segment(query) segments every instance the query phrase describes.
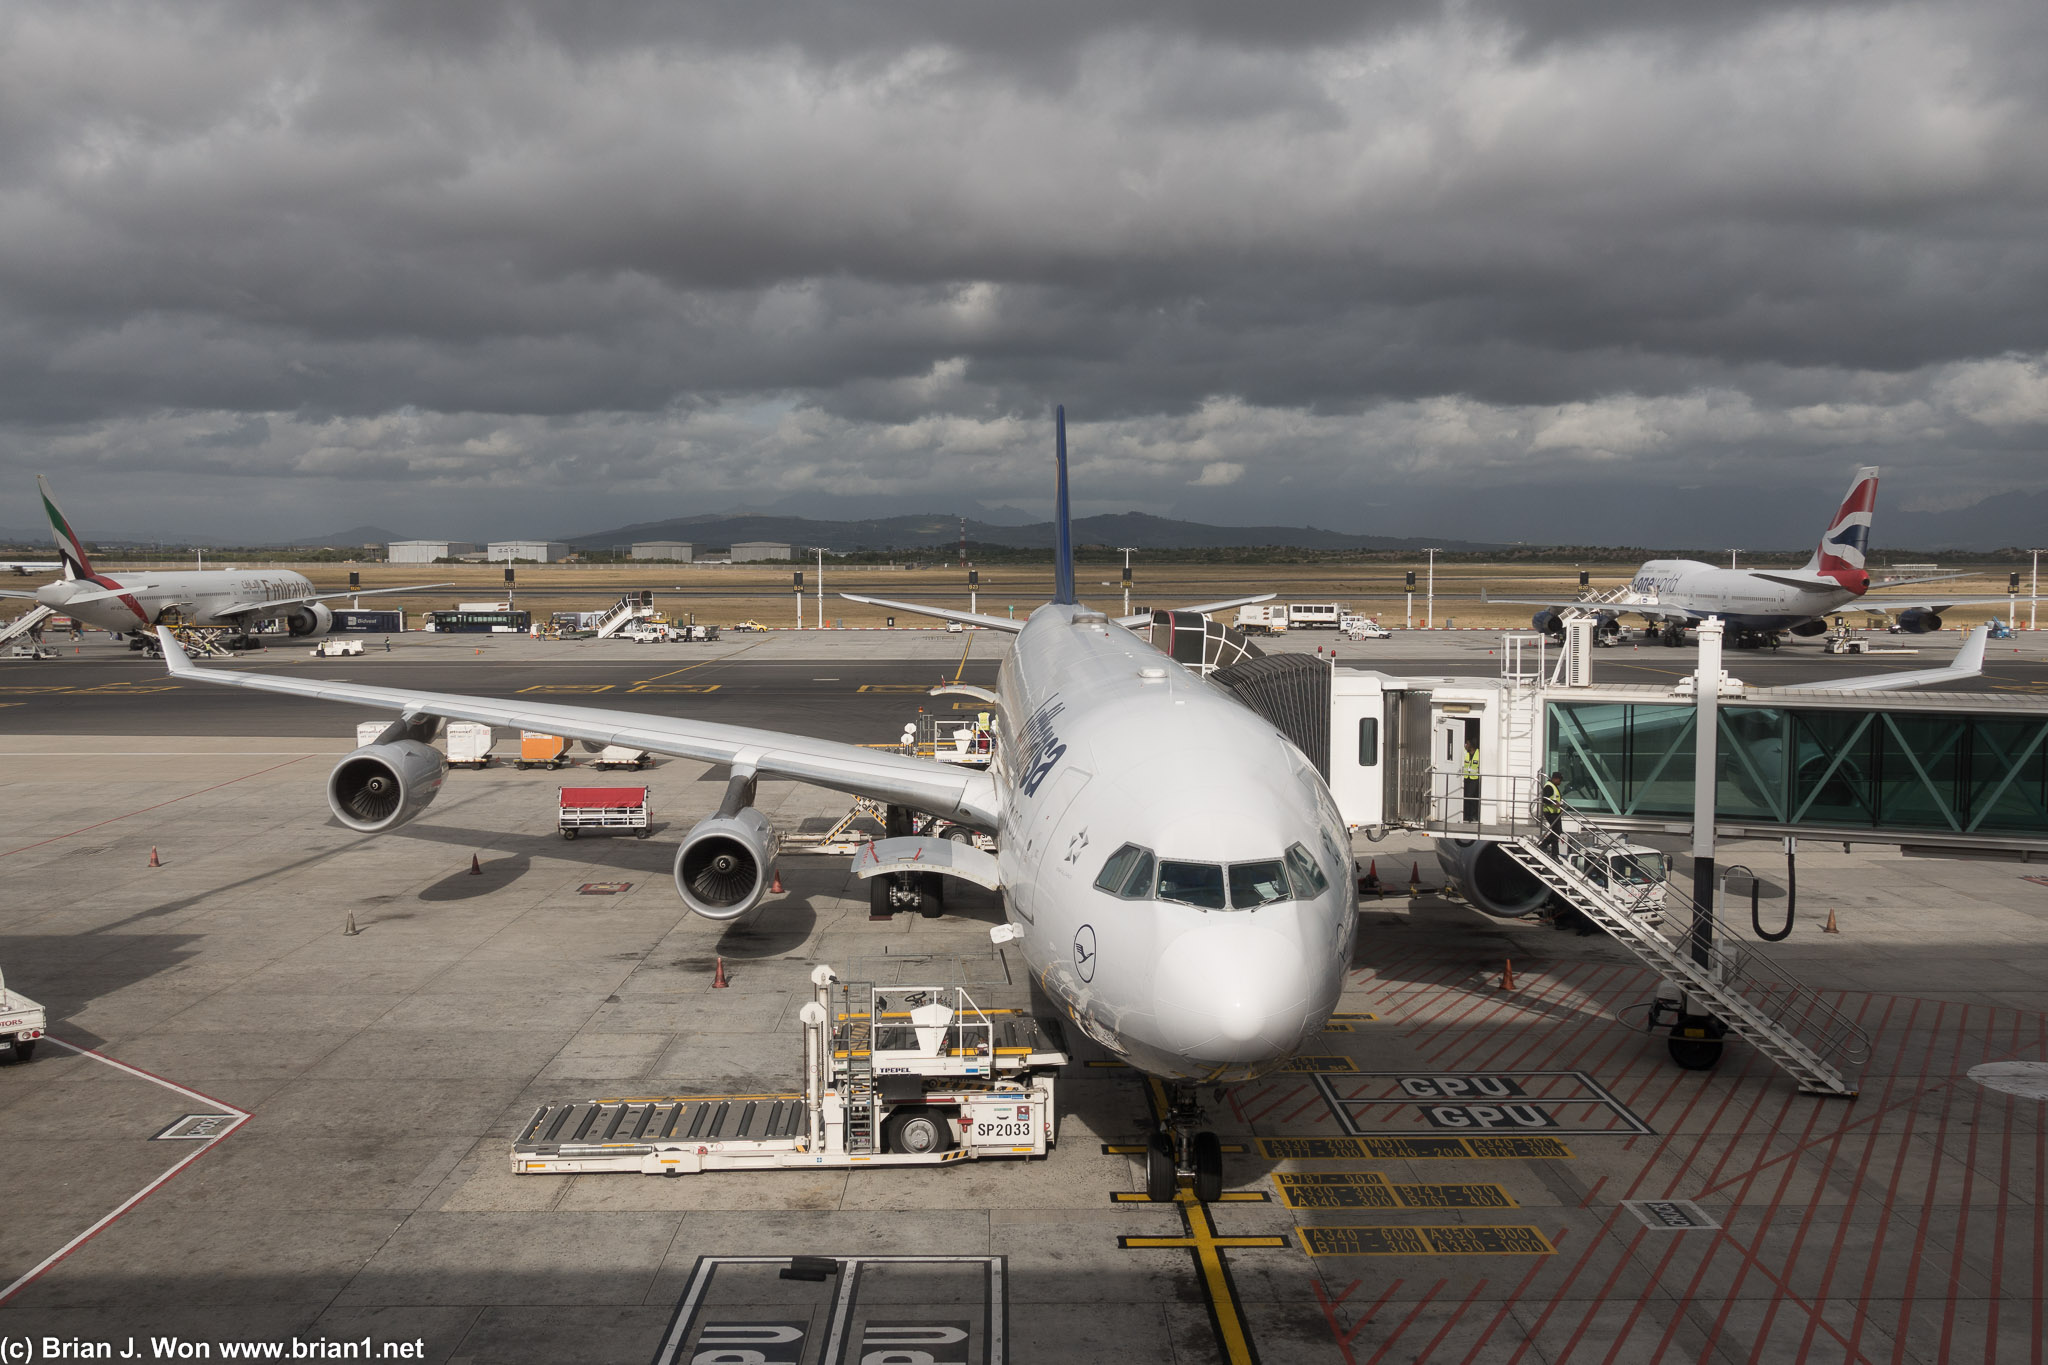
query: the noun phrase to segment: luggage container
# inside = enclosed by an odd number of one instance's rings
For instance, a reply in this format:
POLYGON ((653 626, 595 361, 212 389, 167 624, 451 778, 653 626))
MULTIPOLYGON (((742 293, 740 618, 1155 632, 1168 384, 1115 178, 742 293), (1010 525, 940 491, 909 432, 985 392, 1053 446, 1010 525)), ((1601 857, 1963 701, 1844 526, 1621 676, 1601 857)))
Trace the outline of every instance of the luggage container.
POLYGON ((582 832, 590 830, 631 833, 645 839, 651 832, 647 787, 605 788, 582 787, 576 788, 560 788, 558 822, 564 840, 573 840, 582 832))
POLYGON ((559 769, 568 763, 568 743, 563 737, 537 732, 521 731, 520 755, 514 766, 522 770, 537 766, 559 769))
POLYGON ((651 763, 651 756, 647 751, 618 745, 605 745, 591 760, 591 767, 603 769, 643 769, 651 763))
POLYGON ((490 726, 472 722, 449 722, 445 728, 447 757, 450 766, 468 766, 480 769, 489 765, 495 740, 494 732, 490 726))

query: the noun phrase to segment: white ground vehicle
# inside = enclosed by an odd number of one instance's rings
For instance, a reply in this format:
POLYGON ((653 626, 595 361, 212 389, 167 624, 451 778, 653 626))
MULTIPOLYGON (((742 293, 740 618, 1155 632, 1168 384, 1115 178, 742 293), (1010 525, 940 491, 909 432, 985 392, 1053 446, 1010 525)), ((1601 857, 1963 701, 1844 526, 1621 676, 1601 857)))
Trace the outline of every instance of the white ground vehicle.
POLYGON ((1293 603, 1286 606, 1288 629, 1338 629, 1348 610, 1342 603, 1293 603))
POLYGON ((622 632, 623 637, 637 644, 674 642, 685 638, 667 623, 645 623, 622 632))
POLYGON ((1243 606, 1238 609, 1235 623, 1238 630, 1248 634, 1277 634, 1285 632, 1289 624, 1289 609, 1285 604, 1262 603, 1243 606))
POLYGON ((841 985, 829 966, 812 971, 815 998, 803 1007, 805 1090, 791 1093, 596 1100, 542 1105, 512 1144, 513 1173, 633 1172, 673 1176, 719 1170, 950 1164, 994 1156, 1042 1156, 1056 1143, 1056 1070, 1069 1060, 1051 1024, 1008 1011, 983 1012, 961 988, 841 985))
POLYGON ((1391 632, 1375 620, 1360 615, 1345 615, 1341 623, 1341 632, 1345 638, 1356 640, 1390 638, 1391 632))
POLYGON ((0 975, 0 1041, 9 1045, 11 1060, 23 1063, 31 1059, 38 1041, 46 1031, 46 1012, 40 1004, 5 987, 4 975, 0 975))
POLYGON ((365 645, 361 639, 329 638, 321 641, 309 651, 313 657, 343 657, 360 656, 365 653, 365 645))

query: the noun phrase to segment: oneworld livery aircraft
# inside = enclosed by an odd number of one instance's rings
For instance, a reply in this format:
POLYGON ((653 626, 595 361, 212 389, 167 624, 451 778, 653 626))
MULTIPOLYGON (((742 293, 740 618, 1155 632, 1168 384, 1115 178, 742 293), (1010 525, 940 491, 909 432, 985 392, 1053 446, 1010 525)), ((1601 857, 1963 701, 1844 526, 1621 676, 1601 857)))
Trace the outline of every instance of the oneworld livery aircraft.
POLYGON ((1907 633, 1926 633, 1942 629, 1941 612, 1955 606, 2008 602, 2007 596, 1869 597, 1870 589, 1941 581, 1961 574, 1892 579, 1874 584, 1865 566, 1880 469, 1866 466, 1857 471, 1848 492, 1806 564, 1795 570, 1746 570, 1720 567, 1694 560, 1651 560, 1642 564, 1628 587, 1607 597, 1573 600, 1486 596, 1485 601, 1543 606, 1531 620, 1536 629, 1561 636, 1566 611, 1589 612, 1599 616, 1604 631, 1611 631, 1619 614, 1638 614, 1653 623, 1667 644, 1680 644, 1686 627, 1714 615, 1725 620, 1738 646, 1774 643, 1779 632, 1811 637, 1827 631, 1827 616, 1845 610, 1898 615, 1898 626, 1907 633))
MULTIPOLYGON (((1317 768, 1273 726, 1127 629, 1148 617, 1112 618, 1077 600, 1070 529, 1064 409, 1056 413, 1056 592, 1022 622, 903 603, 887 605, 1016 634, 994 693, 999 745, 986 773, 801 735, 673 717, 200 668, 162 631, 170 671, 183 678, 361 705, 397 713, 385 732, 338 763, 326 783, 329 806, 347 828, 385 832, 420 814, 441 790, 446 760, 430 743, 444 719, 544 730, 598 745, 614 743, 724 766, 730 775, 722 807, 684 835, 674 863, 675 886, 691 911, 721 922, 758 906, 772 880, 780 839, 753 801, 760 778, 794 779, 883 801, 896 810, 933 814, 995 835, 997 853, 908 832, 864 848, 855 865, 882 899, 899 893, 935 914, 937 876, 959 876, 1001 890, 1007 918, 991 937, 1018 945, 1040 987, 1091 1039, 1172 1087, 1170 1117, 1150 1142, 1147 1177, 1152 1198, 1172 1199, 1180 1174, 1193 1175, 1198 1198, 1221 1193, 1221 1143, 1201 1125, 1197 1085, 1242 1080, 1276 1069, 1322 1028, 1338 999, 1353 944, 1356 894, 1347 827, 1317 768)), ((1193 608, 1220 610, 1259 596, 1193 608)))
POLYGON ((38 485, 59 553, 63 577, 29 592, 0 589, 0 596, 28 599, 109 632, 145 631, 163 623, 223 629, 245 635, 263 621, 281 621, 291 636, 322 636, 332 627, 331 599, 413 592, 449 585, 434 584, 360 591, 319 592, 305 576, 289 570, 203 570, 109 574, 96 572, 82 543, 59 508, 45 478, 38 475, 38 485))

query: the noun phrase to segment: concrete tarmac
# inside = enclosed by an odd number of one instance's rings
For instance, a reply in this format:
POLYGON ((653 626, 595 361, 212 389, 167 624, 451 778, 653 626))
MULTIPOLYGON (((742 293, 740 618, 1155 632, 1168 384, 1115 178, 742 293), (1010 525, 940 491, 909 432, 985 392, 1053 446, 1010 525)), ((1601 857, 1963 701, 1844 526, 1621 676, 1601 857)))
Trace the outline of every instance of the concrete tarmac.
MULTIPOLYGON (((1494 921, 1439 896, 1427 841, 1397 835, 1353 850, 1393 891, 1367 900, 1341 1017, 1294 1070, 1205 1101, 1226 1144, 1227 1202, 1209 1207, 1138 1202, 1147 1087, 1078 1040, 1052 1156, 936 1169, 645 1177, 512 1175, 509 1143, 540 1102, 601 1095, 782 1089, 797 1081, 807 971, 827 961, 851 979, 965 984, 983 1006, 1033 1006, 1026 964, 986 938, 1003 913, 993 894, 954 894, 946 919, 872 922, 846 856, 787 856, 784 894, 730 926, 689 916, 668 880, 676 842, 722 790, 701 764, 669 760, 630 780, 651 786, 658 829, 651 840, 559 839, 554 789, 589 773, 458 772, 422 818, 383 838, 354 835, 328 818, 320 788, 358 713, 302 706, 298 732, 244 697, 211 712, 177 692, 91 693, 156 671, 83 655, 5 674, 75 691, 8 695, 0 716, 0 964, 10 985, 51 1006, 52 1035, 29 1064, 0 1066, 0 1339, 9 1360, 158 1354, 153 1337, 209 1345, 308 1342, 440 1362, 717 1361, 747 1323, 806 1365, 844 1328, 847 1361, 881 1357, 907 1331, 964 1335, 949 1359, 1065 1362, 2024 1360, 2039 1347, 2048 1184, 2043 1100, 1981 1085, 1972 1069, 2048 1058, 2048 890, 2023 863, 1804 848, 1793 935, 1770 952, 1869 1032, 1873 1048, 1857 1100, 1810 1098, 1738 1043, 1707 1073, 1674 1068, 1662 1040, 1629 1027, 1655 984, 1616 944, 1531 923, 1494 921), (740 1258, 867 1258, 824 1283, 786 1281, 740 1258), (189 1115, 207 1115, 198 1140, 166 1135, 189 1115), (123 721, 93 734, 74 709, 123 721)), ((760 723, 886 739, 926 697, 854 687, 993 669, 999 639, 874 636, 553 661, 541 646, 318 663, 338 676, 489 680, 500 689, 611 680, 603 705, 660 672, 722 670, 760 723)), ((843 797, 771 781, 761 803, 787 829, 843 813, 843 797)), ((1488 643, 1430 643, 1417 672, 1479 671, 1488 643)), ((720 693, 642 693, 646 705, 719 705, 720 693)), ((1728 849, 1775 879, 1769 846, 1728 849)))

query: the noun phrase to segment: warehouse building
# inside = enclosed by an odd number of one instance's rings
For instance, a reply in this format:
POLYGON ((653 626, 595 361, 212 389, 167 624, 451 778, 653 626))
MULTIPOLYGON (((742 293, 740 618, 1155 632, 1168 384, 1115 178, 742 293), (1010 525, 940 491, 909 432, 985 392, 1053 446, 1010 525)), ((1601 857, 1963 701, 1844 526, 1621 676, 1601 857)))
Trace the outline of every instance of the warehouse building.
POLYGON ((788 560, 792 558, 790 543, 764 542, 738 542, 731 547, 731 561, 735 563, 776 560, 788 560))
POLYGON ((547 563, 560 561, 568 554, 567 543, 529 540, 491 542, 488 547, 487 558, 492 562, 519 560, 547 563))
POLYGON ((631 545, 631 558, 637 560, 673 561, 687 563, 692 561, 694 548, 692 543, 665 541, 650 542, 636 542, 631 545))
POLYGON ((415 540, 389 543, 386 548, 388 563, 432 563, 439 560, 477 553, 477 547, 473 542, 415 540))

